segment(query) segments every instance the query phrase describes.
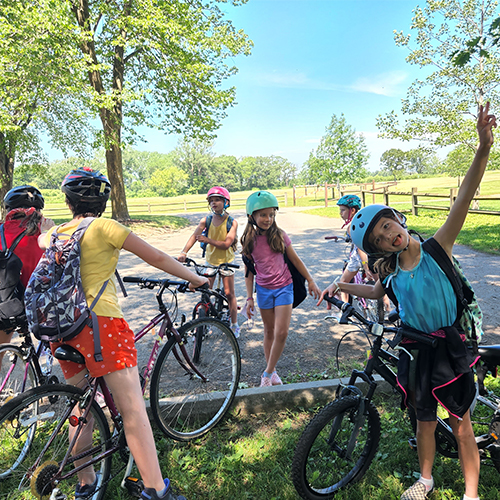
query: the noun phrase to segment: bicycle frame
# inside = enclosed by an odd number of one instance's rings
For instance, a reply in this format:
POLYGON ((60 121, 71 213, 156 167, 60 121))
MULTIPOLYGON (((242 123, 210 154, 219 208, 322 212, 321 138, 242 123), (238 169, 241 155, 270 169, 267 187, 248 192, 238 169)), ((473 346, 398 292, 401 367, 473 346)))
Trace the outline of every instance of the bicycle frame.
MULTIPOLYGON (((86 374, 87 390, 83 397, 83 403, 79 404, 85 407, 83 414, 78 418, 77 428, 55 478, 61 481, 72 477, 82 470, 97 463, 118 451, 121 447, 118 443, 103 451, 103 445, 99 444, 77 455, 71 455, 71 451, 75 445, 82 431, 91 409, 92 404, 99 392, 103 395, 105 403, 108 408, 115 427, 119 434, 122 430, 121 418, 105 381, 104 377, 93 378, 86 374), (66 466, 97 453, 97 455, 64 475, 59 476, 66 466)), ((192 362, 181 337, 175 328, 162 299, 162 295, 168 285, 175 283, 167 280, 148 280, 152 282, 162 282, 160 289, 156 295, 160 311, 148 324, 135 335, 135 341, 140 340, 160 323, 160 329, 152 349, 147 365, 141 377, 142 392, 144 393, 159 351, 160 343, 166 336, 168 340, 175 339, 176 346, 173 350, 175 358, 188 374, 194 374, 205 382, 209 381, 197 368, 192 362)), ((37 468, 41 459, 58 434, 73 410, 74 406, 70 406, 58 425, 53 431, 33 467, 33 471, 37 468)), ((127 468, 126 477, 130 472, 134 463, 131 456, 127 468)), ((177 285, 185 285, 180 281, 177 285)))

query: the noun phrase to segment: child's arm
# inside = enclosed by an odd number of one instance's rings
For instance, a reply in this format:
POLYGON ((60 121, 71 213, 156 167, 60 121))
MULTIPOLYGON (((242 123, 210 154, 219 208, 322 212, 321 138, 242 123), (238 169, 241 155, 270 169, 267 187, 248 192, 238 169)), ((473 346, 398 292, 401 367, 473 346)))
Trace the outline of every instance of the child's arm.
POLYGON ((250 320, 253 315, 255 310, 255 305, 253 296, 254 284, 254 274, 249 270, 245 264, 245 285, 247 294, 246 305, 245 304, 247 316, 250 320))
POLYGON ((319 300, 316 306, 320 305, 326 295, 332 297, 341 291, 353 295, 370 299, 380 299, 385 295, 385 291, 379 280, 373 285, 354 284, 341 282, 334 282, 322 292, 319 300))
POLYGON ((203 285, 204 283, 208 283, 208 279, 193 273, 180 263, 165 253, 149 244, 133 233, 130 233, 125 240, 122 248, 136 255, 148 264, 157 268, 165 272, 190 282, 190 290, 203 285))
POLYGON ((367 277, 372 280, 376 281, 368 265, 368 255, 364 252, 358 248, 356 246, 358 254, 360 257, 362 265, 367 277))
POLYGON ((186 243, 178 258, 179 262, 185 262, 187 254, 196 242, 197 236, 201 234, 205 228, 206 222, 206 217, 201 219, 199 224, 195 230, 186 243))
MULTIPOLYGON (((201 234, 196 237, 196 240, 200 242, 205 242, 215 247, 223 250, 227 250, 233 243, 236 237, 238 224, 236 220, 233 220, 232 226, 225 239, 221 241, 212 239, 202 235, 201 234)), ((226 221, 222 222, 225 223, 226 221)))
POLYGON ((493 137, 492 128, 496 126, 496 119, 494 115, 488 114, 490 104, 488 101, 484 107, 480 105, 477 123, 477 130, 479 138, 479 145, 472 163, 460 187, 458 195, 446 221, 443 225, 436 233, 434 237, 451 258, 453 245, 464 223, 471 202, 482 179, 487 163, 491 147, 493 143, 493 137))
POLYGON ((292 262, 302 276, 307 280, 308 284, 308 288, 309 294, 313 296, 317 300, 320 296, 321 292, 308 271, 305 265, 298 255, 295 251, 291 243, 286 248, 286 253, 291 262, 292 262))

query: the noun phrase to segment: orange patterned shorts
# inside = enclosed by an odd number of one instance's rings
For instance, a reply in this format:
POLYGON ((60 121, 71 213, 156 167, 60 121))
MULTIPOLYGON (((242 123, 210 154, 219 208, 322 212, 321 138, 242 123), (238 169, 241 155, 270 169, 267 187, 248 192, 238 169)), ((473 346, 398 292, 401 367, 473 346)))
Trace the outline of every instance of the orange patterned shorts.
POLYGON ((92 377, 99 377, 129 367, 137 366, 137 351, 135 347, 134 335, 124 318, 113 318, 98 316, 99 331, 103 361, 97 363, 94 358, 94 339, 92 329, 87 326, 75 337, 69 341, 51 343, 52 352, 61 345, 70 345, 79 351, 85 358, 85 365, 79 364, 69 361, 63 361, 59 360, 65 379, 71 378, 86 368, 92 377))

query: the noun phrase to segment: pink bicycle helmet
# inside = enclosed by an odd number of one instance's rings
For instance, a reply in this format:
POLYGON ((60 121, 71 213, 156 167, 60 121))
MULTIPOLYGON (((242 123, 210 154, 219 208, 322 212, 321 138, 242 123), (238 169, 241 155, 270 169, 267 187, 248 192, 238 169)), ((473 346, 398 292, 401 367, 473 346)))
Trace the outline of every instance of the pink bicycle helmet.
POLYGON ((223 198, 225 199, 224 208, 225 209, 227 209, 230 205, 230 196, 229 192, 226 188, 219 186, 214 186, 208 191, 207 195, 207 199, 209 202, 210 197, 214 196, 218 196, 223 198))

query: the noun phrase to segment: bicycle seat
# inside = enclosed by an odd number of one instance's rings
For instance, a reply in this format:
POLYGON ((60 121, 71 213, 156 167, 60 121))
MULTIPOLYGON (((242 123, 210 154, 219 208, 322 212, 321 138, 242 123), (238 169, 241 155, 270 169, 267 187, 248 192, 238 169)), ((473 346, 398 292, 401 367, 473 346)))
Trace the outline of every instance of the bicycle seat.
POLYGON ((500 364, 500 345, 478 345, 478 353, 483 361, 492 363, 496 365, 500 364))
POLYGON ((75 348, 68 345, 64 345, 57 348, 54 353, 55 358, 60 360, 69 361, 81 364, 85 364, 85 359, 83 355, 75 348))

